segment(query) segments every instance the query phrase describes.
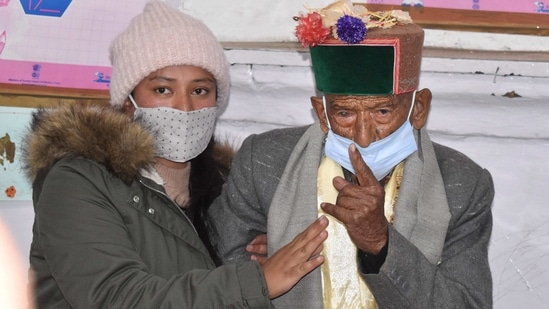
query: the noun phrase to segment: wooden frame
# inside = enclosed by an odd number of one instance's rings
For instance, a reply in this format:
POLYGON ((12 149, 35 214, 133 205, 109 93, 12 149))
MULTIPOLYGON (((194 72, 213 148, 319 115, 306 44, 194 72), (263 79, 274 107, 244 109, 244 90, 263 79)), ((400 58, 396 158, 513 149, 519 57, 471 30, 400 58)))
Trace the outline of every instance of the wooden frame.
POLYGON ((364 4, 370 11, 377 11, 397 9, 408 11, 414 22, 426 29, 436 29, 466 31, 496 33, 517 34, 528 35, 549 36, 549 14, 529 13, 515 13, 473 10, 449 9, 422 7, 409 7, 396 5, 364 4))
POLYGON ((55 107, 61 104, 68 103, 90 103, 109 104, 109 90, 94 90, 84 89, 64 88, 44 86, 27 85, 0 83, 0 106, 23 107, 35 108, 40 107, 55 107))

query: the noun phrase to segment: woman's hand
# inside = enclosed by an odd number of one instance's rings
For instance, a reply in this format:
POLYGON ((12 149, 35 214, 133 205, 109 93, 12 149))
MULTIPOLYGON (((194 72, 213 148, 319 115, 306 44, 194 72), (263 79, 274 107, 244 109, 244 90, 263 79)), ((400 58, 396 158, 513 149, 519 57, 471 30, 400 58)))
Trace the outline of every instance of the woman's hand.
POLYGON ((267 234, 261 234, 257 236, 246 246, 246 251, 252 254, 251 256, 251 260, 255 260, 262 264, 267 260, 267 234))
POLYGON ((280 249, 267 259, 261 265, 264 272, 269 292, 269 297, 273 299, 289 291, 299 280, 324 262, 324 257, 319 255, 323 248, 323 243, 329 235, 325 229, 328 225, 328 220, 325 216, 321 216, 305 230, 299 234, 288 244, 280 249))

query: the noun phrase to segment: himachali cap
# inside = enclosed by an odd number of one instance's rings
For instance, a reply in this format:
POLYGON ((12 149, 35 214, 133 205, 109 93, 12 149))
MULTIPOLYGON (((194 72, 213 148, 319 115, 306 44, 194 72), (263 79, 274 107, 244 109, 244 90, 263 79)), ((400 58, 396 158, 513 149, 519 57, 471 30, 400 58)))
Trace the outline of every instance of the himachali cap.
POLYGON ((338 1, 322 9, 309 9, 310 13, 299 16, 295 34, 304 47, 309 46, 317 89, 323 93, 353 95, 389 95, 409 92, 418 89, 424 34, 422 28, 413 24, 407 12, 397 10, 384 12, 369 12, 363 5, 354 5, 349 1, 338 1))

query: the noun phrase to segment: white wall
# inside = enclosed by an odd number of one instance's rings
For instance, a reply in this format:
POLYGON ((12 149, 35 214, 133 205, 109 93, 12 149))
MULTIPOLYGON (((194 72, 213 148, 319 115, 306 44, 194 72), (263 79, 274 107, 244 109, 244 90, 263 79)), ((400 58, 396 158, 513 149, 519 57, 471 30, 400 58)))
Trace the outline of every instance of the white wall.
MULTIPOLYGON (((335 1, 332 0, 279 0, 275 1, 265 0, 241 0, 237 1, 211 0, 206 1, 202 0, 166 0, 182 8, 186 12, 201 19, 208 25, 222 42, 296 42, 293 32, 296 24, 291 18, 301 12, 305 12, 304 3, 313 8, 319 8, 335 1)), ((515 35, 434 30, 426 30, 425 46, 432 47, 484 50, 515 51, 549 51, 549 37, 545 37, 529 35, 515 35)), ((353 1, 359 3, 365 3, 368 1, 353 1)))

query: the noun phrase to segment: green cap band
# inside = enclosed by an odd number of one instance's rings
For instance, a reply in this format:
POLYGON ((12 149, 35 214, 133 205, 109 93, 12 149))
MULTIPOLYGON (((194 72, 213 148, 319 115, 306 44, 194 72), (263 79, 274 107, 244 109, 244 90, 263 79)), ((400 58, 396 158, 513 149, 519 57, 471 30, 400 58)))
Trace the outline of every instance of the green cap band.
POLYGON ((396 86, 395 55, 396 55, 395 46, 387 45, 318 45, 310 48, 311 57, 317 89, 325 93, 335 94, 358 95, 390 95, 395 93, 396 86))

